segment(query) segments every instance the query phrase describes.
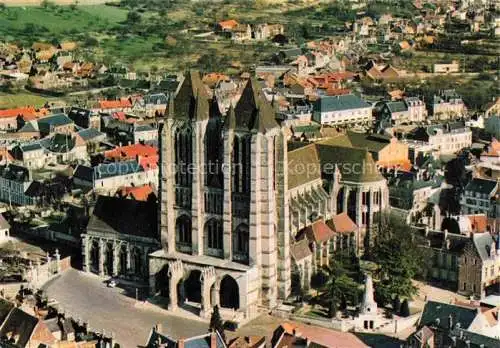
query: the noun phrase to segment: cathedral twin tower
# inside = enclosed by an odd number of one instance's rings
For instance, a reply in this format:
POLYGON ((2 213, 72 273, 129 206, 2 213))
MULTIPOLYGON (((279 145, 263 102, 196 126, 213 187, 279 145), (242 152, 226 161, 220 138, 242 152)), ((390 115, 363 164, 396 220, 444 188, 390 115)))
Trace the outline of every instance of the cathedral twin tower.
POLYGON ((170 284, 170 307, 175 308, 182 298, 201 303, 202 313, 217 304, 239 310, 251 317, 258 306, 273 307, 278 298, 286 298, 290 291, 290 243, 288 231, 288 209, 286 204, 287 156, 286 140, 282 129, 275 119, 275 110, 252 80, 248 81, 238 102, 223 117, 215 97, 211 99, 197 72, 187 74, 176 96, 170 103, 167 117, 161 131, 160 204, 160 228, 165 257, 170 261, 169 279, 170 283, 188 279, 193 271, 201 275, 200 286, 180 287, 176 284, 170 284))

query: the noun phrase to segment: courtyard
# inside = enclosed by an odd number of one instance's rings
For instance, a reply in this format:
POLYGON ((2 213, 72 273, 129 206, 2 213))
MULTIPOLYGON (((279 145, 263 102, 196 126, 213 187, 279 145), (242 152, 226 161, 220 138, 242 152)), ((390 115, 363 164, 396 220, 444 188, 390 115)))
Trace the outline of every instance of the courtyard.
POLYGON ((99 331, 104 330, 107 334, 112 333, 122 347, 135 347, 144 345, 152 327, 158 323, 162 325, 164 333, 174 337, 187 337, 207 332, 208 323, 197 320, 192 320, 166 314, 162 312, 136 307, 135 289, 108 288, 101 278, 94 275, 81 272, 74 269, 69 269, 60 277, 45 285, 44 289, 50 299, 55 299, 60 309, 72 317, 89 323, 89 327, 99 331))

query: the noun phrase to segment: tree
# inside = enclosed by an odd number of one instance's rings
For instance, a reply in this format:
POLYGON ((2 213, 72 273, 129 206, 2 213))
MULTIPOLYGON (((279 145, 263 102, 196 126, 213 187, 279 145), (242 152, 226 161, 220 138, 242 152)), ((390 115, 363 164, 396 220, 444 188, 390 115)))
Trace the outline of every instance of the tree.
POLYGON ((213 332, 216 331, 220 334, 224 341, 225 341, 224 327, 224 324, 220 315, 219 308, 216 304, 213 309, 213 312, 211 317, 209 326, 209 330, 213 332))
POLYGON ((415 247, 424 244, 418 235, 410 231, 404 220, 391 214, 385 214, 381 216, 378 236, 376 237, 374 246, 370 256, 373 261, 377 263, 379 267, 376 275, 379 280, 377 287, 378 298, 385 302, 388 298, 397 297, 411 298, 417 293, 417 289, 412 280, 416 277, 425 274, 430 265, 432 258, 428 249, 415 247))
POLYGON ((133 25, 140 23, 141 19, 141 15, 138 12, 134 11, 129 11, 127 15, 127 17, 126 22, 133 25))
POLYGON ((410 314, 409 303, 407 299, 405 299, 402 303, 401 305, 400 314, 403 317, 408 317, 410 314))

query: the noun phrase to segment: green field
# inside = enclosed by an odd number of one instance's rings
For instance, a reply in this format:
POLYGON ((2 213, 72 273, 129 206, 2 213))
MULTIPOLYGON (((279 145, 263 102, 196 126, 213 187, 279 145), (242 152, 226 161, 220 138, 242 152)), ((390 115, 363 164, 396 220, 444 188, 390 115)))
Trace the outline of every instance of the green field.
POLYGON ((55 8, 27 7, 8 7, 0 12, 0 36, 4 37, 8 40, 29 39, 30 36, 35 36, 49 40, 55 36, 70 37, 74 35, 89 32, 100 32, 126 19, 127 11, 123 9, 115 7, 102 5, 94 5, 92 6, 80 6, 75 9, 61 6, 55 8))
POLYGON ((20 92, 13 94, 4 93, 0 93, 0 109, 14 108, 16 107, 31 106, 40 107, 44 105, 48 101, 50 102, 56 100, 53 98, 41 96, 27 92, 20 92))

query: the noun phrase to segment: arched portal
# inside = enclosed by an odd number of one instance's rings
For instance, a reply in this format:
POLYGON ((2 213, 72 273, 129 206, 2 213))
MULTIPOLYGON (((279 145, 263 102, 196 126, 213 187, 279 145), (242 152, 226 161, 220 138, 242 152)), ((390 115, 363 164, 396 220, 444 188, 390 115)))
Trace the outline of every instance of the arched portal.
POLYGON ((127 271, 127 250, 125 245, 122 245, 120 248, 119 261, 119 274, 124 275, 126 275, 127 271))
POLYGON ((136 274, 140 274, 142 271, 142 253, 140 249, 135 247, 132 254, 133 258, 132 262, 135 275, 136 274))
POLYGON ((168 267, 166 264, 155 276, 155 289, 156 293, 163 297, 169 298, 169 282, 170 280, 168 274, 168 267))
POLYGON ((221 280, 220 291, 220 307, 226 308, 239 309, 240 304, 239 297, 239 289, 238 285, 236 281, 232 276, 227 275, 221 280))
POLYGON ((99 266, 99 244, 97 241, 93 241, 91 245, 90 256, 91 270, 94 272, 98 272, 99 266))
POLYGON ((109 244, 106 244, 105 257, 105 274, 110 275, 114 274, 113 273, 113 246, 111 243, 107 243, 109 244))
POLYGON ((185 296, 188 301, 193 302, 201 303, 201 279, 200 281, 201 273, 199 270, 192 270, 187 278, 184 282, 184 286, 185 296))

